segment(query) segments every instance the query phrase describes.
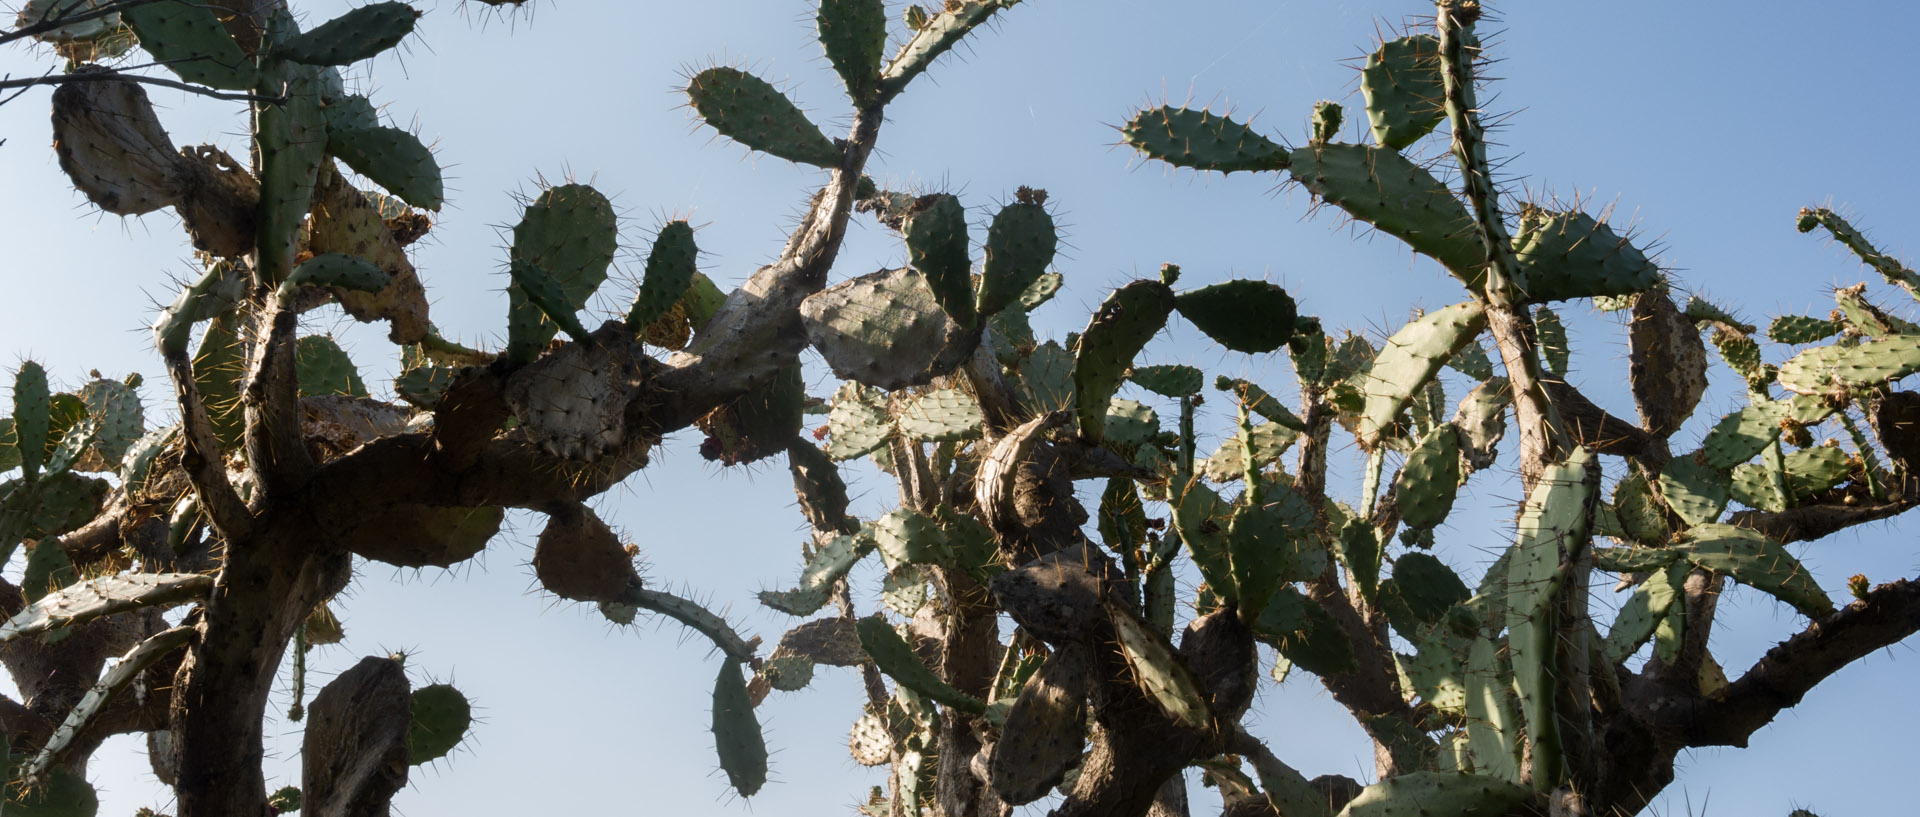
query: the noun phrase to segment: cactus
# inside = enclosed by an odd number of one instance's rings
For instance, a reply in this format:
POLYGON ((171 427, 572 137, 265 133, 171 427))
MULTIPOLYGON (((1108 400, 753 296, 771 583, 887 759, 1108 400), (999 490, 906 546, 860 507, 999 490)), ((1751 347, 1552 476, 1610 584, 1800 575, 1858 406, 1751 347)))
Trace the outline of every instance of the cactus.
MULTIPOLYGON (((1078 335, 1046 339, 1065 279, 1052 270, 1061 237, 1044 190, 1019 187, 993 216, 976 259, 959 199, 884 190, 868 163, 890 103, 922 72, 1013 0, 960 0, 907 11, 908 31, 890 56, 885 5, 874 0, 822 0, 812 21, 853 107, 845 139, 832 139, 770 83, 732 67, 694 72, 685 91, 703 125, 754 150, 827 170, 784 250, 731 294, 707 276, 688 221, 661 226, 622 324, 582 317, 619 253, 619 220, 609 199, 585 184, 542 185, 512 231, 505 349, 467 348, 438 333, 409 251, 448 196, 439 162, 334 70, 386 52, 409 36, 419 14, 399 2, 369 4, 303 33, 292 11, 256 17, 163 0, 29 31, 72 61, 139 42, 189 86, 246 98, 252 125, 244 163, 206 147, 178 150, 128 69, 75 65, 54 100, 58 160, 77 188, 105 212, 136 215, 172 205, 209 258, 153 323, 179 424, 149 431, 137 381, 92 377, 70 395, 30 362, 14 378, 13 416, 1 420, 0 553, 28 550, 16 584, 28 606, 0 631, 28 659, 104 668, 98 633, 182 606, 190 624, 137 647, 110 670, 32 679, 53 731, 11 736, 42 778, 44 805, 84 807, 93 795, 75 768, 109 697, 155 669, 171 672, 167 732, 183 812, 386 811, 402 765, 446 758, 472 728, 471 704, 446 684, 407 691, 398 659, 372 659, 314 698, 303 787, 268 794, 249 770, 265 710, 214 712, 201 701, 266 702, 278 662, 293 656, 298 711, 311 646, 340 640, 341 591, 366 564, 454 567, 485 551, 512 506, 547 513, 531 564, 540 586, 626 627, 655 612, 702 634, 722 656, 711 711, 718 760, 734 792, 753 797, 769 779, 769 746, 754 708, 773 689, 801 691, 823 667, 858 667, 868 697, 848 743, 857 763, 889 767, 863 813, 969 815, 1062 792, 1061 813, 1142 811, 1177 770, 1199 764, 1237 813, 1262 796, 1281 814, 1632 813, 1671 779, 1671 759, 1704 740, 1737 744, 1813 683, 1788 671, 1846 636, 1860 655, 1898 641, 1855 622, 1900 619, 1906 584, 1848 580, 1853 603, 1841 610, 1787 545, 1906 509, 1914 454, 1901 379, 1920 369, 1915 330, 1863 286, 1838 288, 1833 317, 1773 320, 1768 338, 1805 347, 1775 359, 1731 309, 1681 292, 1630 233, 1579 207, 1503 203, 1481 115, 1479 4, 1454 0, 1368 54, 1359 80, 1373 144, 1341 143, 1345 107, 1317 103, 1300 146, 1217 112, 1165 106, 1133 113, 1120 136, 1149 158, 1196 170, 1263 174, 1439 262, 1468 291, 1375 343, 1306 315, 1279 285, 1240 279, 1181 291, 1178 265, 1109 293, 1078 335), (704 431, 702 454, 731 466, 785 453, 807 532, 799 580, 759 599, 800 621, 768 653, 720 613, 642 582, 629 546, 587 504, 671 449, 673 431, 704 431), (1279 653, 1269 677, 1315 674, 1375 744, 1374 786, 1331 778, 1310 783, 1244 729, 1259 642, 1279 653), (1564 300, 1591 298, 1601 311, 1626 310, 1635 424, 1611 415, 1571 383, 1564 300), (1711 654, 1713 598, 1730 580, 1775 597, 1814 621, 1752 669, 1731 673, 1711 654), (1206 375, 1266 361, 1139 365, 1175 311, 1229 353, 1289 353, 1297 384, 1206 375), (384 321, 401 350, 389 404, 331 336, 300 333, 304 314, 331 301, 361 322, 384 321), (1477 472, 1513 465, 1526 500, 1514 528, 1492 536, 1461 510, 1477 472), (853 277, 835 265, 856 213, 899 232, 906 266, 853 277), (1746 404, 1717 421, 1700 413, 1710 376, 1703 331, 1745 387, 1746 404), (1590 623, 1595 569, 1634 590, 1609 623, 1590 623), (863 457, 901 490, 852 490, 836 463, 863 457), (818 351, 835 377, 811 398, 805 350, 818 351), (1475 583, 1469 550, 1510 539, 1475 583), (1595 754, 1639 746, 1654 763, 1618 764, 1595 754), (338 746, 379 775, 342 776, 338 746), (1085 478, 1106 479, 1097 510, 1081 504, 1085 478), (1415 149, 1446 118, 1445 150, 1415 149), (386 192, 355 191, 341 169, 357 171, 386 192), (1673 439, 1683 427, 1706 430, 1696 450, 1673 439), (1236 421, 1206 428, 1210 398, 1236 421)), ((1802 230, 1823 226, 1891 284, 1916 293, 1920 278, 1828 211, 1805 211, 1802 230)), ((36 15, 103 7, 79 0, 33 0, 36 15)))

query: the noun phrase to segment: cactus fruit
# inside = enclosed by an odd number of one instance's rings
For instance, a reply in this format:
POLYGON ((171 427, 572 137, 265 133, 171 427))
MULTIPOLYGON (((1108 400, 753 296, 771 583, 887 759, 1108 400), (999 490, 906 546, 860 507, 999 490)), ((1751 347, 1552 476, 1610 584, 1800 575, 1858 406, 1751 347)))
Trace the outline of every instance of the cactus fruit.
POLYGON ((1377 143, 1392 150, 1403 150, 1434 130, 1445 116, 1440 100, 1442 93, 1438 54, 1438 40, 1432 35, 1422 34, 1403 37, 1384 42, 1369 55, 1361 72, 1360 87, 1365 99, 1370 128, 1377 143))
POLYGON ((1621 296, 1648 290, 1659 282, 1659 268, 1627 238, 1619 235, 1606 223, 1579 212, 1551 212, 1532 207, 1523 214, 1519 232, 1513 239, 1514 254, 1525 276, 1523 286, 1529 301, 1540 302, 1599 296, 1621 296))
POLYGON ((1025 305, 1023 295, 1040 281, 1053 260, 1058 245, 1058 234, 1052 217, 1045 208, 1045 191, 1022 187, 1016 191, 1015 201, 1002 207, 991 222, 985 246, 977 310, 980 315, 992 316, 1017 303, 1022 303, 1024 312, 1039 304, 1025 305))
POLYGON ((577 601, 613 602, 621 600, 628 590, 642 584, 625 547, 606 524, 584 505, 555 505, 548 510, 548 520, 539 537, 532 565, 542 587, 560 597, 577 601))
POLYGON ((1289 168, 1293 180, 1315 195, 1342 208, 1349 215, 1405 242, 1414 250, 1437 259, 1471 289, 1479 290, 1485 254, 1473 236, 1471 219, 1461 202, 1432 174, 1389 148, 1344 144, 1315 144, 1293 150, 1289 168))
POLYGON ((683 219, 669 222, 661 228, 649 253, 641 285, 626 318, 626 324, 631 331, 639 332, 668 314, 688 291, 696 274, 698 251, 692 227, 683 219))
POLYGON ((391 48, 412 32, 420 13, 403 2, 381 2, 358 7, 309 31, 296 35, 277 46, 272 55, 292 62, 322 66, 344 66, 374 56, 391 48))
POLYGON ((1237 279, 1178 294, 1174 301, 1180 314, 1216 342, 1233 351, 1256 354, 1272 352, 1287 344, 1294 331, 1295 307, 1293 300, 1282 288, 1268 282, 1237 279))
POLYGON ((233 39, 210 7, 184 0, 165 0, 127 8, 122 11, 122 18, 138 37, 141 45, 158 63, 166 66, 186 81, 226 90, 241 91, 251 90, 257 81, 254 63, 233 39))
POLYGON ((1275 171, 1287 168, 1290 158, 1289 148, 1228 117, 1207 111, 1166 106, 1136 113, 1121 129, 1122 138, 1137 150, 1174 166, 1226 173, 1238 171, 1275 171))
POLYGON ((941 308, 927 277, 913 269, 883 270, 834 285, 802 301, 801 314, 808 338, 837 376, 888 391, 921 384, 963 362, 972 350, 972 344, 957 342, 965 333, 941 308))
POLYGON ((739 663, 729 657, 722 660, 715 686, 712 705, 712 729, 721 766, 733 788, 743 797, 752 797, 766 782, 768 753, 763 734, 739 663))
POLYGON ((1365 406, 1356 434, 1366 446, 1377 446, 1390 431, 1390 427, 1424 383, 1433 377, 1449 357, 1472 340, 1487 325, 1484 307, 1479 301, 1468 301, 1434 311, 1407 324, 1392 336, 1364 376, 1365 406))
POLYGON ((817 128, 795 104, 771 84, 751 74, 732 67, 717 66, 700 72, 690 78, 685 89, 693 107, 703 121, 720 133, 748 147, 789 161, 836 169, 842 162, 841 150, 817 128))
POLYGON ((1134 358, 1150 339, 1162 329, 1177 300, 1167 284, 1157 281, 1138 280, 1115 290, 1097 310, 1080 338, 1073 371, 1074 400, 1082 436, 1096 442, 1102 439, 1108 405, 1134 358))
POLYGON ((408 734, 408 742, 411 765, 421 765, 445 757, 466 735, 472 722, 470 701, 452 685, 441 683, 414 690, 411 694, 411 722, 408 734))

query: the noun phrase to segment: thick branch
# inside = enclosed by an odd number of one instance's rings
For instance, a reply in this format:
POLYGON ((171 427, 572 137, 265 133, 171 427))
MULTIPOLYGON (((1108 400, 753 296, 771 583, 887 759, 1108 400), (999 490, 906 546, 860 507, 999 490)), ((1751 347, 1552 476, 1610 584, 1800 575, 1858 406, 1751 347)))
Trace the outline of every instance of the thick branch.
POLYGON ((1745 747, 1750 736, 1787 708, 1797 705, 1812 688, 1845 666, 1873 652, 1892 645, 1920 630, 1920 580, 1900 580, 1872 589, 1864 599, 1809 625, 1804 631, 1773 647, 1730 687, 1721 700, 1697 698, 1671 711, 1666 718, 1681 734, 1687 746, 1696 747, 1724 745, 1745 747))
POLYGON ((1816 540, 1851 526, 1892 517, 1912 508, 1917 504, 1912 500, 1903 499, 1895 502, 1855 506, 1837 505, 1807 505, 1776 512, 1751 510, 1736 512, 1729 517, 1728 524, 1755 530, 1780 543, 1816 540))
POLYGON ((1592 402, 1578 389, 1557 378, 1544 378, 1542 383, 1547 395, 1576 443, 1600 453, 1664 462, 1670 455, 1664 440, 1643 430, 1637 425, 1612 415, 1592 402))
POLYGON ((23 79, 0 78, 0 90, 23 89, 38 86, 55 86, 78 82, 93 82, 113 80, 121 80, 170 88, 214 99, 256 102, 264 104, 283 104, 286 97, 276 97, 245 93, 221 91, 202 86, 160 77, 127 73, 119 71, 99 71, 62 74, 49 74, 23 79))

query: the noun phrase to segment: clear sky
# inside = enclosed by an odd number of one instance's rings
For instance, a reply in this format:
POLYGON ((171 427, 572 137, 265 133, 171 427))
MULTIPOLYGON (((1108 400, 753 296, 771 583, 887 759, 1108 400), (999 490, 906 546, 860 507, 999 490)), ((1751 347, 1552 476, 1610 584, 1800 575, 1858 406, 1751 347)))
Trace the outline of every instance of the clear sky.
MULTIPOLYGON (((1405 15, 1432 13, 1417 2, 1030 0, 940 65, 891 108, 871 172, 886 184, 956 190, 981 224, 1020 184, 1048 189, 1066 231, 1065 293, 1034 316, 1041 333, 1077 331, 1109 287, 1174 261, 1195 285, 1237 276, 1275 279, 1328 325, 1379 333, 1465 296, 1431 261, 1413 258, 1395 241, 1354 231, 1272 177, 1200 177, 1139 162, 1112 130, 1137 106, 1168 100, 1225 106, 1298 143, 1313 102, 1328 97, 1349 105, 1347 140, 1363 127, 1354 61, 1405 15)), ((1910 52, 1920 6, 1896 2, 1623 3, 1508 3, 1490 41, 1499 63, 1488 109, 1510 115, 1494 138, 1510 189, 1613 206, 1616 220, 1633 222, 1687 291, 1707 295, 1755 323, 1782 312, 1825 315, 1833 288, 1871 279, 1883 302, 1910 317, 1914 309, 1836 245, 1792 230, 1798 207, 1831 202, 1894 254, 1907 258, 1920 220, 1920 161, 1899 136, 1919 131, 1910 52)), ((746 152, 696 126, 675 89, 683 75, 713 62, 744 65, 780 82, 832 133, 848 120, 838 81, 814 44, 808 2, 601 3, 532 1, 530 13, 499 18, 477 5, 428 0, 416 38, 353 73, 394 123, 419 130, 449 172, 449 205, 415 256, 443 332, 476 344, 504 338, 504 226, 540 178, 591 180, 624 211, 622 267, 631 279, 663 219, 691 215, 707 273, 729 287, 772 258, 822 173, 746 152)), ((477 563, 446 572, 363 568, 342 611, 348 642, 316 651, 310 691, 361 656, 406 648, 417 681, 452 678, 479 705, 482 719, 460 752, 416 774, 395 805, 404 815, 537 813, 818 814, 849 806, 884 775, 852 764, 843 746, 861 699, 852 671, 823 668, 807 691, 776 694, 764 708, 775 780, 749 805, 729 796, 706 729, 715 658, 670 623, 619 631, 589 609, 540 595, 526 566, 538 520, 520 515, 477 563)), ((43 362, 57 382, 76 387, 89 371, 146 374, 149 412, 164 413, 162 375, 144 327, 192 262, 172 212, 126 220, 99 214, 64 179, 50 150, 47 91, 33 91, 0 108, 0 233, 11 260, 0 275, 0 353, 43 362)), ((1756 736, 1751 749, 1691 752, 1652 813, 1781 815, 1802 804, 1827 815, 1882 813, 1903 801, 1916 715, 1911 648, 1903 644, 1851 666, 1756 736)), ((724 608, 741 628, 772 640, 795 621, 755 605, 752 592, 792 581, 804 528, 779 462, 725 472, 699 459, 697 434, 681 434, 599 507, 646 552, 649 579, 724 608)), ((1371 755, 1359 732, 1309 675, 1262 688, 1255 730, 1303 772, 1371 777, 1371 755)), ((1853 572, 1883 582, 1916 573, 1911 521, 1890 521, 1795 549, 1839 600, 1853 572)), ((1512 480, 1475 478, 1467 500, 1483 509, 1442 529, 1440 556, 1473 578, 1503 543, 1517 490, 1512 480)), ((1714 653, 1734 673, 1805 622, 1772 599, 1736 589, 1724 602, 1714 653)), ((1624 415, 1625 337, 1616 317, 1566 307, 1576 351, 1573 379, 1624 415)), ((89 770, 111 816, 172 803, 126 737, 109 743, 89 770)), ((211 142, 245 156, 243 108, 150 90, 177 145, 211 142)), ((1229 354, 1176 327, 1147 349, 1148 362, 1187 362, 1282 389, 1292 381, 1284 361, 1229 354)), ((326 310, 308 320, 308 331, 337 331, 377 391, 387 391, 395 359, 383 336, 326 310)), ((860 221, 841 255, 838 278, 900 263, 905 250, 879 226, 860 221)), ((299 724, 270 723, 270 785, 298 784, 299 724)), ((884 512, 894 487, 870 472, 856 483, 856 514, 884 512)), ((52 59, 17 47, 0 52, 0 70, 16 76, 46 71, 52 59)), ((1721 378, 1700 414, 1709 421, 1739 404, 1734 383, 1721 378)), ((624 311, 632 285, 609 283, 599 316, 624 311)), ((311 26, 347 7, 332 2, 295 2, 311 26)), ((862 608, 877 604, 877 576, 858 573, 862 608)), ((1699 423, 1679 433, 1682 449, 1706 429, 1699 423)))

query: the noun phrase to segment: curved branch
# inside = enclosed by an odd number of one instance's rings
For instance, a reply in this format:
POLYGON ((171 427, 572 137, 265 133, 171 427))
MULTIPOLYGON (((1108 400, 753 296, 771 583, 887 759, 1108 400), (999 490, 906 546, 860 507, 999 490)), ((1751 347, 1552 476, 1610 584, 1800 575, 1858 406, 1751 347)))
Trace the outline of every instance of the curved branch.
POLYGON ((1699 697, 1671 709, 1664 717, 1680 734, 1689 748, 1724 745, 1744 748, 1750 736, 1786 709, 1797 705, 1812 688, 1842 668, 1873 652, 1892 645, 1920 630, 1920 580, 1899 580, 1873 589, 1861 600, 1808 626, 1805 630, 1772 648, 1727 690, 1720 700, 1699 697))
POLYGON ((1807 505, 1776 512, 1751 510, 1736 512, 1729 517, 1728 524, 1755 530, 1780 543, 1817 540, 1850 526, 1892 517, 1916 506, 1915 500, 1902 499, 1886 503, 1855 506, 1837 505, 1807 505))
POLYGON ((79 82, 94 82, 110 80, 121 80, 170 88, 214 99, 255 102, 267 104, 283 104, 287 98, 247 93, 219 91, 211 88, 166 78, 112 71, 49 74, 23 79, 0 78, 0 90, 23 89, 39 86, 56 86, 79 82))

